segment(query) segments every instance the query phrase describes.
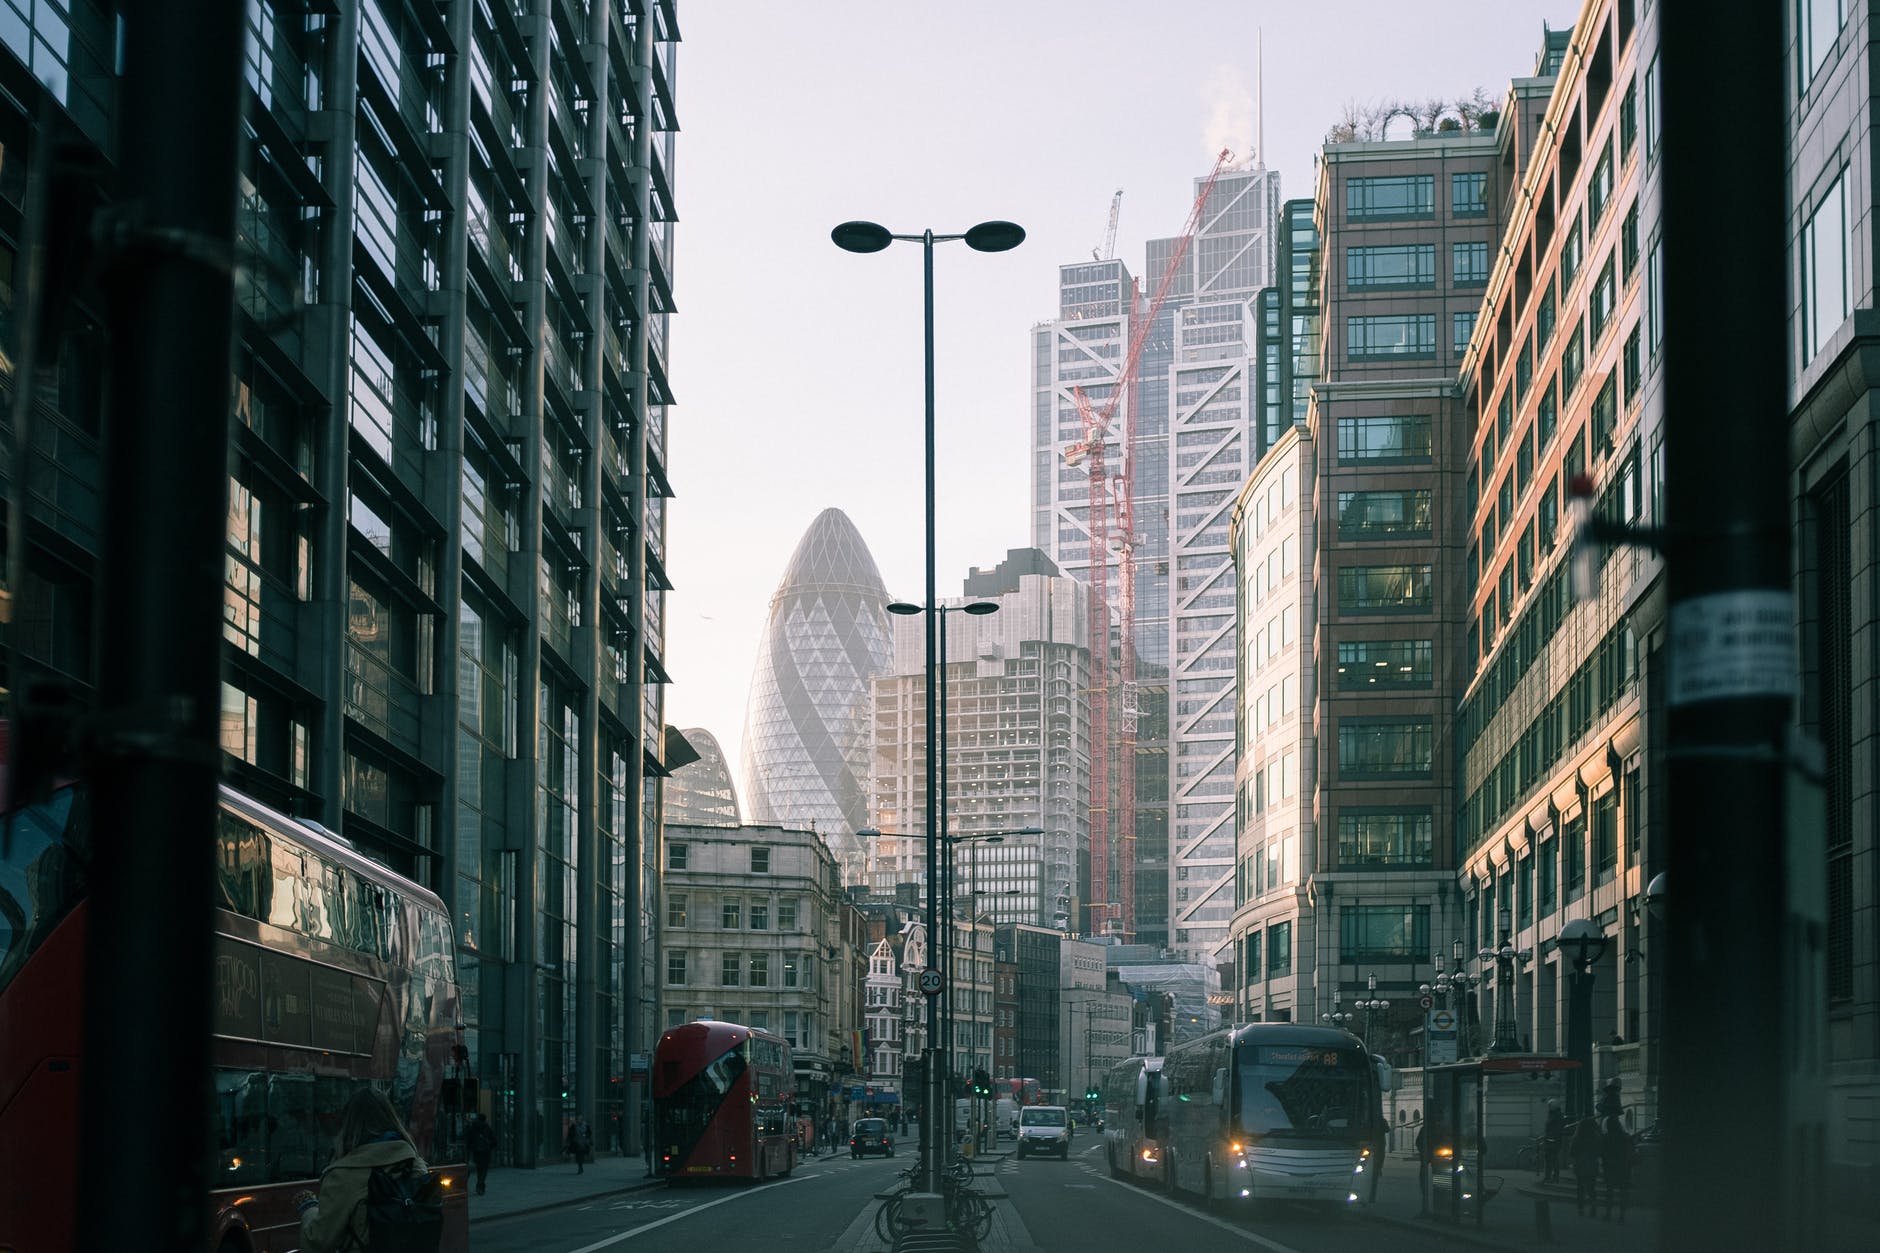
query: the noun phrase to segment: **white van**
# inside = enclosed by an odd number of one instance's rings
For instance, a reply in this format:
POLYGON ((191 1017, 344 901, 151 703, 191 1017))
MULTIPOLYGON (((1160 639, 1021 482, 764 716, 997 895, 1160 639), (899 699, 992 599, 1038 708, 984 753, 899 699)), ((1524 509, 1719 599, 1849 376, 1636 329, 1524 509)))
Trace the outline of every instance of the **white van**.
POLYGON ((1068 1112, 1064 1106, 1027 1106, 1020 1109, 1016 1156, 1020 1158, 1036 1153, 1054 1154, 1062 1159, 1067 1159, 1072 1136, 1068 1112))
POLYGON ((1000 1097, 995 1102, 994 1124, 998 1138, 1016 1138, 1018 1129, 1018 1105, 1012 1097, 1000 1097))

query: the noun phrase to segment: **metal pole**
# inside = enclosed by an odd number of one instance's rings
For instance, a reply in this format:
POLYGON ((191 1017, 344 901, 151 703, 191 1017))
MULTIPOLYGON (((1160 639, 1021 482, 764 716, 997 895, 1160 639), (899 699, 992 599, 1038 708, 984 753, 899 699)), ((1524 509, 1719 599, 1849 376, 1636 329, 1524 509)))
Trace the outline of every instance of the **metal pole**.
POLYGON ((955 1008, 952 993, 955 986, 955 905, 953 887, 953 855, 954 841, 948 810, 948 744, 947 713, 948 625, 945 606, 930 602, 929 615, 938 621, 938 683, 935 698, 938 720, 938 777, 932 791, 934 804, 937 808, 941 845, 943 906, 942 963, 947 991, 942 1016, 949 1060, 946 1072, 947 1131, 945 1161, 950 1162, 956 1154, 957 1138, 953 1126, 953 1048, 955 1037, 955 1008))
MULTIPOLYGON (((935 399, 933 233, 931 228, 923 232, 925 527, 925 603, 930 611, 936 601, 935 507, 935 399)), ((937 767, 938 743, 936 689, 936 658, 938 626, 934 613, 926 614, 926 770, 928 786, 926 853, 929 883, 925 910, 930 949, 938 942, 939 844, 938 795, 941 787, 937 767)), ((940 996, 929 1000, 925 1077, 927 1093, 922 1152, 923 1190, 936 1194, 940 1189, 942 1075, 945 1041, 936 1039, 938 1015, 947 993, 943 984, 940 996)))
POLYGON ((107 264, 112 385, 106 426, 97 734, 91 769, 93 817, 78 1170, 110 1195, 86 1188, 77 1213, 78 1247, 96 1253, 127 1248, 206 1249, 213 1096, 210 1043, 215 972, 214 901, 224 552, 226 545, 233 278, 243 5, 204 5, 184 17, 179 6, 144 4, 125 9, 119 185, 107 264))
POLYGON ((1665 1156, 1665 1248, 1801 1248, 1797 1226, 1812 1212, 1794 1200, 1804 1160, 1789 1087, 1801 1037, 1821 1027, 1743 1012, 1743 990, 1780 991, 1792 982, 1784 789, 1785 732, 1793 716, 1796 676, 1788 487, 1786 240, 1789 236, 1784 6, 1742 0, 1667 0, 1660 7, 1663 104, 1664 334, 1670 663, 1668 691, 1669 905, 1666 1049, 1664 1112, 1671 1138, 1665 1156), (1755 1146, 1748 1152, 1715 1152, 1718 1145, 1755 1146))

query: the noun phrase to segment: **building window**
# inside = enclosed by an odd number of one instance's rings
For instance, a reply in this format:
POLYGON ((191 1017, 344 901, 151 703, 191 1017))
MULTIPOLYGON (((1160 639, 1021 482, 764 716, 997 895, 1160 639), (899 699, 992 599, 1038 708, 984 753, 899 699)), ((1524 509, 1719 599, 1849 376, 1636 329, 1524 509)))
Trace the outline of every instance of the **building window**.
POLYGON ((1343 641, 1338 644, 1339 687, 1349 690, 1371 690, 1389 688, 1428 688, 1433 681, 1433 643, 1428 640, 1373 640, 1369 641, 1343 641))
POLYGON ((1542 289, 1536 313, 1536 335, 1540 345, 1545 346, 1551 342, 1556 324, 1556 304, 1553 284, 1551 280, 1542 289))
POLYGON ((1347 249, 1347 283, 1351 289, 1408 289, 1433 287, 1435 282, 1435 244, 1400 245, 1351 247, 1347 249))
POLYGON ((1353 359, 1435 356, 1436 348, 1435 313, 1352 316, 1347 318, 1349 356, 1353 359))
POLYGON ((1489 277, 1489 249, 1486 241, 1452 242, 1452 281, 1457 286, 1486 284, 1489 277))
POLYGON ((1557 428, 1557 402, 1554 381, 1551 377, 1542 386, 1536 410, 1536 435, 1540 447, 1544 449, 1551 443, 1557 428))
POLYGON ((782 986, 791 988, 798 987, 798 964, 796 958, 786 954, 782 960, 782 986))
POLYGON ((1338 570, 1339 608, 1341 612, 1421 612, 1429 609, 1432 600, 1433 565, 1424 564, 1392 566, 1345 566, 1338 570))
POLYGON ((762 1010, 750 1010, 744 1025, 759 1031, 769 1031, 769 1012, 762 1010))
POLYGON ((1540 916, 1544 918, 1554 910, 1558 872, 1558 849, 1551 839, 1539 845, 1537 854, 1538 908, 1540 916))
POLYGON ((739 986, 742 968, 741 955, 737 953, 723 953, 721 963, 721 986, 739 986))
POLYGON ((1565 299, 1584 260, 1584 246, 1582 238, 1580 217, 1576 215, 1563 234, 1559 255, 1559 290, 1561 298, 1565 299))
POLYGON ((1648 161, 1654 157, 1658 146, 1662 116, 1661 73, 1658 57, 1656 53, 1647 69, 1644 82, 1645 142, 1646 157, 1648 161))
POLYGON ((1573 819, 1564 824, 1562 833, 1563 877, 1565 888, 1565 901, 1570 902, 1577 899, 1584 891, 1586 868, 1586 817, 1583 808, 1573 819))
POLYGON ((766 847, 753 847, 750 851, 750 869, 752 873, 768 873, 770 869, 770 849, 766 847))
POLYGON ((1635 199, 1629 206, 1622 222, 1620 241, 1620 280, 1623 285, 1628 276, 1636 277, 1639 246, 1639 206, 1635 199))
POLYGON ((1340 492, 1337 497, 1340 539, 1399 538, 1429 535, 1431 526, 1431 490, 1426 488, 1388 491, 1340 492))
POLYGON ((1847 318, 1850 311, 1850 249, 1848 243, 1846 203, 1846 178, 1843 172, 1828 189, 1805 224, 1801 235, 1801 264, 1804 362, 1812 359, 1847 318))
POLYGON ((1472 335, 1477 316, 1476 311, 1452 312, 1452 344, 1455 355, 1461 356, 1466 351, 1472 335))
POLYGON ((1610 451, 1617 422, 1617 379, 1609 373, 1595 396, 1591 411, 1591 431, 1596 456, 1602 453, 1610 451))
POLYGON ((738 929, 741 924, 741 902, 736 899, 725 899, 722 905, 721 925, 723 929, 732 930, 738 929))
POLYGON ((769 985, 769 961, 768 954, 751 954, 749 958, 749 987, 765 987, 769 985))
POLYGON ((793 898, 787 898, 779 901, 777 923, 779 931, 793 931, 797 928, 798 908, 798 901, 793 898))
POLYGON ((1663 305, 1664 273, 1661 241, 1654 240, 1648 254, 1646 270, 1647 291, 1646 296, 1648 328, 1648 343, 1654 359, 1662 345, 1664 324, 1663 305))
POLYGON ((1798 70, 1798 92, 1805 94, 1835 48, 1845 15, 1846 0, 1797 0, 1798 70))
POLYGON ((1429 960, 1429 905, 1366 905, 1340 907, 1340 960, 1346 962, 1419 962, 1429 960))
POLYGON ((668 912, 667 923, 669 928, 684 928, 687 924, 687 897, 682 894, 675 894, 668 897, 668 912))
POLYGON ((1433 819, 1430 811, 1359 811, 1341 810, 1338 820, 1338 860, 1340 868, 1429 868, 1433 866, 1433 819))
POLYGON ((1248 932, 1245 938, 1245 970, 1247 974, 1247 982, 1262 982, 1264 977, 1264 969, 1261 958, 1262 946, 1262 933, 1258 931, 1248 932))
POLYGON ((1604 795, 1593 802, 1591 819, 1595 880, 1595 884, 1604 884, 1615 878, 1618 852, 1618 795, 1616 789, 1609 789, 1604 795))
POLYGON ((1272 923, 1267 929, 1268 939, 1268 957, 1266 969, 1270 977, 1283 977, 1291 974, 1290 921, 1272 923))
POLYGON ((1489 210, 1486 201, 1486 172, 1451 174, 1452 202, 1452 216, 1469 217, 1485 216, 1489 210))
POLYGON ((1613 157, 1612 146, 1610 138, 1593 170, 1588 189, 1588 234, 1592 232, 1602 218, 1612 196, 1614 184, 1613 157))
POLYGON ((749 922, 751 930, 769 930, 769 906, 767 901, 755 900, 750 903, 749 914, 749 922))
POLYGON ((1627 152, 1633 147, 1636 137, 1636 85, 1634 80, 1628 80, 1625 93, 1620 102, 1618 127, 1619 159, 1622 165, 1627 152))
POLYGON ((1524 399, 1532 382, 1536 355, 1534 338, 1530 335, 1522 345, 1515 366, 1515 391, 1524 399))
POLYGON ((1427 219, 1434 216, 1434 176, 1430 174, 1417 175, 1353 178, 1346 182, 1347 217, 1351 220, 1404 220, 1427 219))
POLYGON ((1589 300, 1590 338, 1596 345, 1613 315, 1616 307, 1616 284, 1613 259, 1609 257, 1592 289, 1589 300))
POLYGON ((1569 398, 1573 395, 1584 368, 1584 342, 1581 331, 1581 324, 1577 316, 1568 326, 1565 346, 1562 351, 1560 377, 1562 394, 1569 398))
POLYGON ((684 870, 688 868, 688 846, 683 843, 673 843, 668 845, 667 870, 684 870))
POLYGON ((1338 454, 1341 462, 1373 461, 1426 462, 1432 458, 1432 428, 1430 415, 1350 417, 1338 419, 1338 454))
POLYGON ((1338 729, 1339 771, 1345 777, 1427 775, 1432 768, 1433 754, 1432 724, 1429 718, 1347 718, 1340 721, 1338 729))
POLYGON ((668 986, 684 986, 687 982, 688 965, 686 952, 669 950, 666 955, 666 982, 668 986))

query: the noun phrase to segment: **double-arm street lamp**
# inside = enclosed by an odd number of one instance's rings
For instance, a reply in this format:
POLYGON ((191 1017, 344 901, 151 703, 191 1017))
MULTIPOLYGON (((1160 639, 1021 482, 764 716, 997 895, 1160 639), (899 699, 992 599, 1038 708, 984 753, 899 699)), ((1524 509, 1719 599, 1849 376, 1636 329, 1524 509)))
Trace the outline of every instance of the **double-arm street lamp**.
POLYGON ((1597 924, 1586 918, 1579 918, 1566 923, 1558 938, 1558 949, 1567 960, 1569 985, 1567 1039, 1569 1059, 1579 1063, 1579 1067, 1569 1073, 1570 1095, 1567 1114, 1570 1119, 1584 1118, 1592 1113, 1592 992, 1594 979, 1592 968, 1604 954, 1609 941, 1597 924))
POLYGON ((1432 989, 1428 984, 1423 989, 1426 995, 1432 990, 1442 1001, 1443 1008, 1450 1008, 1449 997, 1452 991, 1456 994, 1457 1029, 1459 1046, 1459 1056, 1466 1057, 1470 1055, 1470 1042, 1468 1036, 1468 1007, 1466 1003, 1469 991, 1480 980, 1467 971, 1464 962, 1464 943, 1460 937, 1453 942, 1453 970, 1445 971, 1442 953, 1435 954, 1433 960, 1437 978, 1432 989))
POLYGON ((1355 1018, 1355 1014, 1343 1010, 1341 1001, 1342 995, 1339 987, 1332 988, 1332 1011, 1321 1013, 1321 1020, 1336 1028, 1343 1028, 1355 1018))
MULTIPOLYGON (((931 606, 937 603, 935 556, 935 412, 933 244, 960 238, 977 251, 1000 252, 1016 247, 1026 237, 1023 228, 1006 221, 982 222, 960 235, 938 235, 930 228, 917 235, 896 235, 876 223, 849 220, 832 229, 831 238, 838 247, 854 253, 877 253, 896 240, 921 242, 923 250, 923 291, 925 506, 925 603, 931 606)), ((924 1070, 927 1093, 921 1151, 921 1190, 930 1196, 939 1194, 942 1139, 939 1120, 934 1116, 941 1104, 942 1066, 930 1031, 924 1070)), ((938 863, 940 827, 932 795, 937 783, 935 700, 927 701, 927 774, 931 796, 927 810, 927 862, 930 879, 938 863)), ((928 616, 925 665, 928 693, 934 692, 938 615, 928 616)), ((930 938, 936 934, 938 921, 936 894, 929 890, 926 911, 927 932, 930 938)))

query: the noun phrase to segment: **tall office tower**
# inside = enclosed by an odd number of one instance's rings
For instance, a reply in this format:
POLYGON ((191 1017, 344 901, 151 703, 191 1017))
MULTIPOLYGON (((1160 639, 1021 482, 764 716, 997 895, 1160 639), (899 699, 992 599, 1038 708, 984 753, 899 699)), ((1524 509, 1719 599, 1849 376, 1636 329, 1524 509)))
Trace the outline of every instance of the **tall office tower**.
POLYGON ((688 728, 679 733, 697 754, 697 760, 673 770, 664 785, 663 823, 668 828, 677 825, 713 825, 736 826, 740 823, 738 800, 729 764, 717 739, 704 728, 688 728))
MULTIPOLYGON (((661 795, 668 311, 671 307, 674 2, 396 5, 339 0, 316 6, 251 2, 238 230, 256 278, 243 284, 231 361, 230 486, 222 721, 226 776, 236 787, 342 833, 365 852, 435 888, 453 909, 467 1046, 506 1145, 520 1165, 553 1151, 572 1112, 639 1134, 627 1054, 651 1047, 653 855, 661 795)), ((97 470, 107 366, 96 307, 74 310, 50 412, 34 421, 35 465, 8 465, 6 491, 25 485, 27 572, 15 595, 24 663, 8 683, 52 675, 84 703, 92 696, 93 583, 103 510, 97 470)), ((20 182, 49 115, 112 160, 115 32, 108 5, 39 5, 1 24, 0 249, 10 267, 25 235, 20 182)))
MULTIPOLYGON (((1121 928, 1138 941, 1210 957, 1226 938, 1233 860, 1233 583, 1227 533, 1233 495, 1259 454, 1252 372, 1257 330, 1256 293, 1274 281, 1279 198, 1278 174, 1257 165, 1222 171, 1210 189, 1186 249, 1178 237, 1149 241, 1143 288, 1155 292, 1179 255, 1166 301, 1148 331, 1133 386, 1119 401, 1107 438, 1107 471, 1126 480, 1135 531, 1134 627, 1135 691, 1113 702, 1112 746, 1131 701, 1136 719, 1135 761, 1111 766, 1112 780, 1128 768, 1136 781, 1133 814, 1111 813, 1112 874, 1134 874, 1134 917, 1121 928), (1133 828, 1134 864, 1122 868, 1123 835, 1133 828)), ((1061 267, 1059 316, 1033 329, 1033 541, 1070 573, 1087 579, 1091 564, 1088 469, 1067 463, 1065 452, 1085 439, 1073 390, 1079 386, 1100 407, 1111 399, 1136 319, 1147 314, 1147 302, 1120 261, 1111 259, 1061 267)), ((1112 601, 1120 602, 1115 546, 1108 555, 1112 601)), ((1094 887, 1093 901, 1118 900, 1120 883, 1094 887)))
POLYGON ((857 529, 840 509, 826 508, 816 517, 794 551, 770 605, 748 697, 743 745, 742 786, 749 822, 815 828, 836 856, 844 884, 861 882, 865 849, 855 832, 869 825, 869 703, 871 679, 888 667, 889 651, 886 623, 889 597, 874 561, 857 529))
MULTIPOLYGON (((1088 590, 1035 549, 1019 549, 991 570, 974 570, 965 582, 966 601, 997 602, 999 611, 984 615, 946 613, 945 697, 949 832, 957 836, 1038 827, 1044 834, 963 843, 954 848, 955 901, 979 900, 978 910, 998 921, 1065 927, 1080 914, 1087 870, 1089 805, 1088 652, 1088 590)), ((891 665, 875 682, 871 777, 873 826, 906 836, 880 838, 871 849, 869 886, 884 894, 901 882, 925 882, 926 726, 924 623, 917 615, 894 619, 891 665)))

